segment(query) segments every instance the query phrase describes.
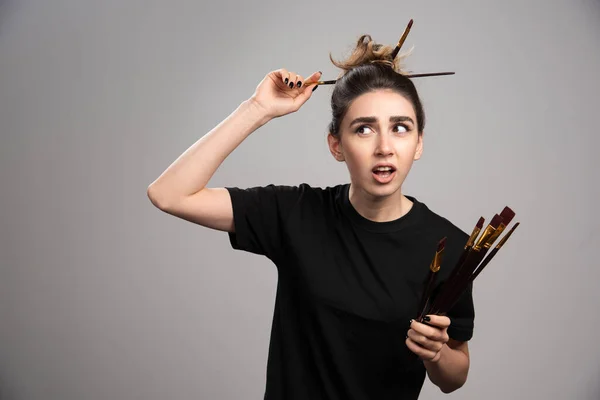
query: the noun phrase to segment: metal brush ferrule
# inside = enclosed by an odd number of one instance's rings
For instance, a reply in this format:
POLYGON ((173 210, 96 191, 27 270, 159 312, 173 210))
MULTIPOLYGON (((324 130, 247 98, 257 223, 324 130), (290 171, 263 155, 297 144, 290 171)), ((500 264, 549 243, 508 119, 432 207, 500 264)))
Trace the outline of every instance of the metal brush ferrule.
POLYGON ((495 233, 496 229, 489 225, 484 231, 483 233, 477 242, 473 247, 474 250, 479 251, 480 251, 483 246, 488 242, 494 233, 495 233))
POLYGON ((504 230, 506 227, 505 223, 501 223, 498 227, 490 236, 483 245, 484 248, 489 249, 496 240, 504 230))
POLYGON ((480 228, 476 227, 475 227, 465 246, 465 249, 472 247, 478 235, 480 234, 481 230, 480 228))
POLYGON ((441 266, 441 259, 442 251, 438 252, 436 252, 430 266, 430 270, 433 272, 437 272, 440 270, 441 266))

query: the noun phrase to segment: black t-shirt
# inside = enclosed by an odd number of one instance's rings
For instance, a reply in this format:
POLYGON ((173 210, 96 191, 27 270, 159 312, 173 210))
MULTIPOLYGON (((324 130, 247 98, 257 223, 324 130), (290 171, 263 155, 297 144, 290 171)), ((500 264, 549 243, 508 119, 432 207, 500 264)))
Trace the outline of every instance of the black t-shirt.
MULTIPOLYGON (((278 280, 267 366, 265 400, 387 400, 418 399, 426 374, 423 362, 406 347, 405 340, 410 318, 415 318, 424 282, 440 238, 447 237, 443 262, 437 278, 438 287, 449 275, 469 236, 446 219, 436 214, 414 197, 406 196, 414 203, 408 213, 396 220, 388 222, 375 222, 362 217, 348 200, 349 183, 321 189, 302 184, 298 186, 270 186, 245 189, 227 188, 232 198, 235 230, 229 237, 232 247, 268 257, 278 268, 278 280)), ((448 331, 449 337, 462 341, 470 340, 473 334, 474 310, 471 285, 450 312, 451 325, 448 331)))

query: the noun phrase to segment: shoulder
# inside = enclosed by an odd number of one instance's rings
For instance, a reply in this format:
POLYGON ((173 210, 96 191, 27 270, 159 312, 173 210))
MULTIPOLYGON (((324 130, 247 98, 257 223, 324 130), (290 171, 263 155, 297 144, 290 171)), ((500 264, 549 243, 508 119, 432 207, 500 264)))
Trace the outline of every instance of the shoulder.
POLYGON ((231 192, 242 192, 283 194, 294 194, 300 196, 305 195, 309 196, 313 195, 320 196, 334 196, 341 192, 344 186, 343 184, 332 186, 320 187, 322 186, 314 186, 305 182, 299 184, 293 185, 277 184, 273 183, 257 186, 251 186, 246 188, 242 188, 234 186, 226 187, 227 190, 231 192))
POLYGON ((448 217, 443 215, 432 209, 424 202, 413 197, 409 197, 412 201, 417 203, 421 210, 421 214, 423 219, 423 223, 431 230, 436 231, 436 233, 446 235, 451 241, 457 241, 461 246, 465 244, 469 236, 469 235, 448 217))
POLYGON ((226 187, 229 191, 245 191, 267 193, 292 193, 310 195, 312 194, 321 195, 333 194, 338 192, 342 189, 344 185, 340 184, 339 185, 322 187, 318 186, 314 186, 305 182, 300 184, 292 185, 270 183, 265 185, 255 186, 251 186, 246 188, 242 188, 234 186, 226 187))
POLYGON ((323 187, 313 185, 305 182, 295 185, 287 185, 271 183, 263 186, 254 186, 246 188, 230 187, 226 188, 229 192, 234 203, 252 203, 259 204, 263 206, 271 206, 276 205, 290 211, 297 206, 309 204, 311 206, 323 205, 334 202, 341 195, 344 185, 339 185, 323 187))

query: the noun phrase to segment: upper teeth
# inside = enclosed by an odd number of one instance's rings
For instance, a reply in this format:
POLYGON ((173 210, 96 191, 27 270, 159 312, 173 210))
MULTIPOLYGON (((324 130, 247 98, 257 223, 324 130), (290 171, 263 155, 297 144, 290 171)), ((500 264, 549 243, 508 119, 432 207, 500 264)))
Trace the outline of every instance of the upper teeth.
POLYGON ((376 170, 381 171, 391 171, 391 167, 377 167, 376 170))

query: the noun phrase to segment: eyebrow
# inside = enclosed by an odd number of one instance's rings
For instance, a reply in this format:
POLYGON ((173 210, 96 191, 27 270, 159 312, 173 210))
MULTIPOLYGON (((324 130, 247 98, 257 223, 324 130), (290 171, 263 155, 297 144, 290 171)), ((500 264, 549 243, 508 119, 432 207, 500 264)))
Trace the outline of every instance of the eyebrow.
MULTIPOLYGON (((353 120, 349 125, 350 126, 351 126, 358 123, 375 123, 379 120, 376 117, 372 116, 367 116, 365 117, 359 117, 353 120)), ((407 116, 392 116, 389 118, 389 122, 403 122, 408 121, 412 123, 413 125, 415 124, 412 118, 411 118, 407 116)))

